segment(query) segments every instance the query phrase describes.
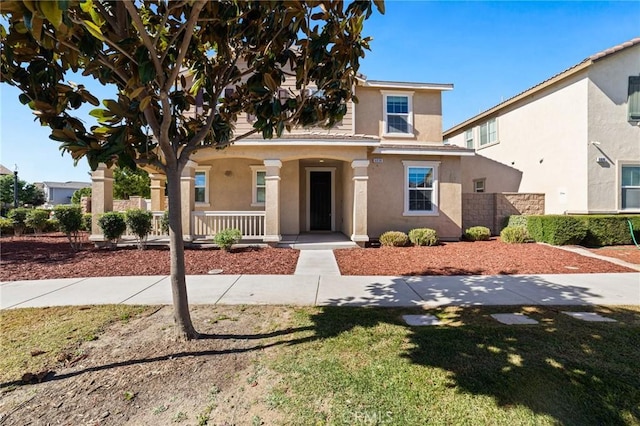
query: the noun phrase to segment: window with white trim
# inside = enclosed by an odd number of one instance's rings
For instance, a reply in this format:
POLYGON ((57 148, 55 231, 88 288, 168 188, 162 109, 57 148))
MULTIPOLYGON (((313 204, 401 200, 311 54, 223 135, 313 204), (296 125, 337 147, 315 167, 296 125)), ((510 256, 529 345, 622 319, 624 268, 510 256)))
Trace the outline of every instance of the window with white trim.
POLYGON ((398 136, 413 136, 413 122, 412 99, 412 93, 396 93, 391 92, 387 93, 383 93, 384 107, 383 122, 383 132, 385 135, 398 136))
POLYGON ((638 165, 621 165, 621 209, 625 210, 626 209, 636 210, 640 209, 640 164, 638 165))
POLYGON ((465 140, 466 148, 474 149, 474 146, 473 129, 470 129, 465 131, 465 140))
POLYGON ((266 197, 266 184, 265 180, 266 176, 266 168, 263 166, 251 166, 252 172, 252 206, 264 206, 266 197))
POLYGON ((437 203, 438 197, 438 162, 414 161, 403 161, 405 171, 404 176, 404 216, 421 215, 438 215, 437 203))
POLYGON ((497 142, 497 122, 495 118, 482 124, 479 128, 480 138, 480 143, 479 141, 480 146, 483 146, 497 142))
POLYGON ((195 173, 194 185, 195 195, 195 202, 198 203, 205 204, 209 202, 208 185, 208 172, 205 170, 196 170, 195 173))
POLYGON ((629 76, 628 85, 628 121, 640 121, 640 76, 629 76))
POLYGON ((473 181, 474 187, 474 192, 477 193, 484 193, 485 191, 485 184, 486 180, 484 178, 482 179, 478 179, 473 181))

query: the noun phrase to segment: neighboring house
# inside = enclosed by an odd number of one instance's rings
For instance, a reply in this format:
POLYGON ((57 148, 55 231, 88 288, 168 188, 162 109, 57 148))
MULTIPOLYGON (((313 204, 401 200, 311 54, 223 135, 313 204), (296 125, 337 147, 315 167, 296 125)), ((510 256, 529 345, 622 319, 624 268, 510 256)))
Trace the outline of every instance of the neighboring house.
POLYGON ((464 193, 477 192, 512 192, 545 193, 545 213, 613 213, 640 212, 640 37, 601 52, 533 87, 445 131, 443 136, 451 144, 476 150, 478 157, 463 159, 462 189, 464 193))
MULTIPOLYGON (((360 103, 349 103, 347 113, 341 122, 329 131, 298 129, 281 137, 267 140, 257 136, 242 140, 223 150, 207 149, 195 152, 185 170, 182 181, 183 229, 185 239, 211 235, 226 227, 239 227, 246 238, 253 237, 275 245, 283 236, 311 232, 341 232, 361 245, 389 230, 408 231, 413 228, 426 227, 435 229, 442 240, 458 240, 462 234, 461 183, 461 157, 474 155, 473 150, 442 144, 441 93, 454 87, 450 84, 414 83, 367 80, 364 76, 354 89, 360 103)), ((109 194, 111 171, 102 166, 94 174, 93 201, 94 213, 112 209, 110 196, 96 198, 96 194, 109 194)), ((165 176, 151 174, 151 210, 162 211, 166 208, 164 194, 165 176)), ((239 135, 253 127, 251 117, 242 116, 235 127, 239 135)), ((288 81, 283 85, 286 90, 295 90, 294 81, 288 81)))
POLYGON ((13 172, 4 166, 0 164, 0 176, 9 175, 13 175, 13 172))
POLYGON ((45 206, 50 207, 61 204, 71 204, 71 198, 76 190, 84 188, 91 187, 92 183, 68 181, 70 182, 53 182, 48 181, 35 184, 40 187, 44 191, 45 197, 45 206))

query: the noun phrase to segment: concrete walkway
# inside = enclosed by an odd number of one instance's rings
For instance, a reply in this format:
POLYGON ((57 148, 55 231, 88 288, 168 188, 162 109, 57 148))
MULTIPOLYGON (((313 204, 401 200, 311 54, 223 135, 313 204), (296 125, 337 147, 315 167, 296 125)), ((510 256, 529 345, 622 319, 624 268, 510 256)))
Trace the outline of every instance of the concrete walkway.
POLYGON ((333 250, 319 250, 315 249, 309 250, 304 249, 300 251, 294 275, 313 275, 336 276, 340 276, 341 274, 336 260, 334 255, 333 250))
MULTIPOLYGON (((186 277, 190 304, 275 304, 298 305, 432 307, 447 305, 586 305, 591 304, 614 305, 640 305, 640 273, 618 273, 613 274, 506 275, 494 276, 334 276, 318 274, 306 275, 199 275, 186 277)), ((172 304, 169 276, 134 276, 133 277, 79 278, 6 282, 0 283, 0 309, 65 305, 113 304, 172 304)))

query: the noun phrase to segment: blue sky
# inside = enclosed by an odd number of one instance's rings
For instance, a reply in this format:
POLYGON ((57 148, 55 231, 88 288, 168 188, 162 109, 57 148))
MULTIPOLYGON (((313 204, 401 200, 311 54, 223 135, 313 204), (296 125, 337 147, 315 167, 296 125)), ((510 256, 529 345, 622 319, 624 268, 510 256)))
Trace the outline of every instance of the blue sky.
MULTIPOLYGON (((374 14, 365 24, 365 34, 373 37, 372 50, 362 62, 360 71, 370 79, 444 83, 454 83, 454 90, 443 94, 443 124, 444 130, 534 85, 604 49, 640 36, 640 2, 455 2, 387 1, 385 16, 374 14)), ((18 91, 3 83, 0 87, 0 162, 11 170, 17 163, 20 178, 29 182, 44 181, 90 180, 86 160, 82 159, 76 168, 69 154, 61 155, 57 143, 48 139, 49 131, 33 122, 31 111, 17 101, 18 91)))

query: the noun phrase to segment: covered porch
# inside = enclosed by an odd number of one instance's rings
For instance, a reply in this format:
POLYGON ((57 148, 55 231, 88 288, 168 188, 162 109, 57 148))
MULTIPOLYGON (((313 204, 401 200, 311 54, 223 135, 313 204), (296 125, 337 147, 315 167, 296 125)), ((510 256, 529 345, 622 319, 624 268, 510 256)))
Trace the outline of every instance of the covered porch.
MULTIPOLYGON (((244 241, 279 246, 293 247, 308 240, 338 243, 346 241, 361 245, 369 240, 367 229, 367 187, 369 163, 366 146, 313 146, 277 145, 267 148, 239 144, 220 151, 208 151, 197 153, 184 169, 181 179, 183 237, 185 241, 211 240, 221 229, 236 228, 240 230, 244 241)), ((94 214, 91 239, 96 242, 103 239, 96 220, 100 214, 113 209, 113 176, 111 170, 102 164, 92 175, 93 187, 92 205, 94 214)), ((156 173, 151 173, 151 209, 154 215, 152 237, 157 240, 163 238, 162 217, 167 206, 165 192, 166 176, 156 173)))

